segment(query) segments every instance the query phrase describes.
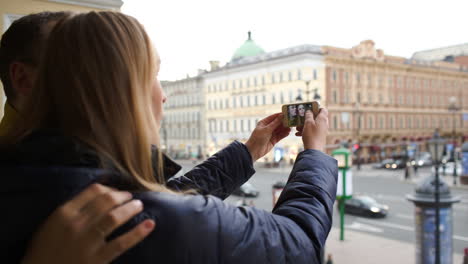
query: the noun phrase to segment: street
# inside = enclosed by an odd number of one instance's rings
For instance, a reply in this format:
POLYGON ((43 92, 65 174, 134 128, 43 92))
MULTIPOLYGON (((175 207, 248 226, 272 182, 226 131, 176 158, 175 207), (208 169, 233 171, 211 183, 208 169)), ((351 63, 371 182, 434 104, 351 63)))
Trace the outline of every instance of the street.
MULTIPOLYGON (((354 194, 361 194, 368 195, 374 198, 379 202, 390 206, 389 213, 384 219, 375 219, 360 217, 349 215, 345 215, 345 230, 352 230, 390 239, 414 244, 415 240, 414 225, 414 204, 406 199, 406 195, 414 192, 415 182, 419 179, 430 173, 430 168, 425 168, 419 169, 417 178, 413 175, 413 180, 405 181, 403 178, 404 170, 396 170, 392 171, 388 170, 374 169, 367 165, 362 167, 361 171, 353 170, 353 178, 354 194)), ((256 207, 269 211, 272 209, 272 184, 278 180, 286 181, 291 168, 290 166, 279 168, 263 168, 256 166, 256 174, 248 181, 260 191, 259 197, 255 198, 246 198, 248 202, 252 201, 256 207)), ((462 254, 464 248, 468 247, 468 186, 462 187, 451 188, 452 195, 459 196, 462 202, 453 205, 453 251, 458 254, 462 254)), ((340 227, 338 210, 335 208, 334 213, 333 225, 336 229, 340 227)), ((228 203, 235 204, 242 198, 234 195, 227 198, 228 203)), ((189 162, 182 162, 184 172, 188 172, 194 165, 189 162)), ((452 181, 452 175, 443 177, 447 181, 452 181)))

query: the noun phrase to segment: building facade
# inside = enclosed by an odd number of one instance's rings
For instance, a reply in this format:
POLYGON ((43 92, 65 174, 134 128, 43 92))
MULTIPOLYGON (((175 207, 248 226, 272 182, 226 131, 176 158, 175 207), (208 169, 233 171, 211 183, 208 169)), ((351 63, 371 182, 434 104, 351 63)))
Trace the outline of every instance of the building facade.
MULTIPOLYGON (((2 33, 6 31, 13 21, 25 15, 45 11, 73 11, 82 12, 94 10, 111 10, 118 11, 123 4, 122 0, 43 0, 39 1, 33 0, 17 0, 13 1, 0 1, 0 29, 2 33)), ((3 115, 3 105, 7 99, 4 95, 3 89, 0 82, 0 119, 3 115)))
POLYGON ((439 129, 441 135, 449 138, 453 136, 459 145, 462 137, 467 135, 468 123, 462 119, 462 113, 468 110, 468 72, 467 68, 455 63, 443 61, 424 61, 384 55, 383 51, 375 49, 374 43, 368 40, 351 49, 343 49, 332 47, 323 47, 326 67, 326 104, 330 112, 330 135, 328 144, 332 145, 342 141, 353 142, 359 142, 363 148, 362 159, 373 161, 393 154, 402 150, 401 147, 413 144, 420 145, 423 149, 425 141, 433 135, 435 130, 439 129), (458 111, 449 111, 449 106, 455 104, 458 111))
MULTIPOLYGON (((220 68, 216 63, 210 70, 201 73, 197 82, 204 99, 199 107, 182 111, 201 111, 203 138, 201 142, 204 155, 211 155, 234 140, 246 141, 259 120, 269 115, 281 111, 282 104, 297 103, 320 98, 321 104, 329 109, 330 134, 327 140, 327 152, 337 147, 339 143, 346 142, 360 145, 360 155, 364 162, 379 160, 402 152, 410 145, 424 151, 425 143, 437 128, 442 136, 453 139, 459 145, 463 137, 467 136, 468 123, 463 120, 463 113, 468 111, 468 67, 455 61, 410 59, 386 55, 382 50, 376 49, 373 41, 367 40, 352 48, 346 49, 328 46, 303 45, 266 53, 253 42, 249 33, 249 38, 235 53, 230 62, 220 68)), ((292 134, 281 142, 263 161, 294 160, 302 145, 301 139, 292 134)), ((181 144, 179 140, 175 140, 174 145, 181 144)))
POLYGON ((206 149, 204 124, 206 119, 205 114, 205 95, 203 92, 203 75, 172 82, 162 82, 161 84, 168 99, 164 105, 164 118, 162 122, 160 135, 162 149, 173 158, 201 158, 206 155, 204 150, 206 149))

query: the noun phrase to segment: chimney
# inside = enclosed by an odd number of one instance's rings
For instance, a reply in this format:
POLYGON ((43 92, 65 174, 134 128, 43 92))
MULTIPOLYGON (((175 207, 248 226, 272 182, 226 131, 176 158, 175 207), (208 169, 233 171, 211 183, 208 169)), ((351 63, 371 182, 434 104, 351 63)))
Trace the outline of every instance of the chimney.
POLYGON ((218 69, 219 67, 219 63, 221 62, 217 61, 209 61, 210 67, 210 71, 213 71, 218 69))

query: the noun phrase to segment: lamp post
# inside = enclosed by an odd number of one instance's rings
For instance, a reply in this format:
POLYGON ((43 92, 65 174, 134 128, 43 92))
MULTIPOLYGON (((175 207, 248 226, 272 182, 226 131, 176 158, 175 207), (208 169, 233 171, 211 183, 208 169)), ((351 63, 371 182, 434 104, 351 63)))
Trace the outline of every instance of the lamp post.
POLYGON ((314 95, 313 100, 316 101, 320 101, 321 99, 321 97, 318 92, 318 88, 315 88, 314 91, 314 95))
POLYGON ((360 153, 361 149, 360 144, 360 138, 361 120, 361 114, 359 101, 355 103, 354 115, 355 119, 357 117, 356 139, 357 145, 360 147, 356 150, 356 154, 357 160, 356 159, 357 166, 357 170, 361 170, 360 153))
POLYGON ((310 92, 309 87, 309 85, 311 81, 310 79, 306 79, 304 80, 306 85, 306 89, 305 94, 306 92, 306 98, 308 102, 310 98, 309 97, 310 92))
POLYGON ((439 189, 440 185, 439 172, 439 165, 442 159, 445 142, 438 134, 435 134, 433 138, 428 141, 429 149, 434 162, 435 172, 435 263, 440 264, 440 194, 439 189))
POLYGON ((456 150, 456 114, 460 109, 461 108, 457 106, 457 97, 453 96, 449 98, 449 104, 448 111, 453 113, 453 128, 452 132, 453 150, 453 160, 454 158, 453 164, 454 168, 453 173, 453 185, 456 185, 457 181, 456 179, 458 175, 457 174, 457 170, 456 153, 455 148, 456 150))

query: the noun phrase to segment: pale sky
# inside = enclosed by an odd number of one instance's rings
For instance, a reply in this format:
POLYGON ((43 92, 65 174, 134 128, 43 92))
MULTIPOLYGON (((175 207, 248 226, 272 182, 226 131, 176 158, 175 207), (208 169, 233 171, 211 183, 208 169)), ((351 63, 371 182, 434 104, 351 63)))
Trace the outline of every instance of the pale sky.
POLYGON ((389 1, 375 0, 281 0, 229 0, 124 0, 122 11, 137 18, 145 27, 156 46, 162 60, 160 80, 173 80, 183 78, 186 74, 195 75, 197 69, 208 69, 208 60, 220 60, 222 65, 229 61, 234 52, 247 38, 247 31, 252 31, 252 39, 267 52, 302 44, 327 45, 345 48, 350 48, 366 38, 374 40, 378 49, 383 49, 385 54, 408 57, 417 51, 459 44, 468 43, 468 0, 393 0, 389 1))

